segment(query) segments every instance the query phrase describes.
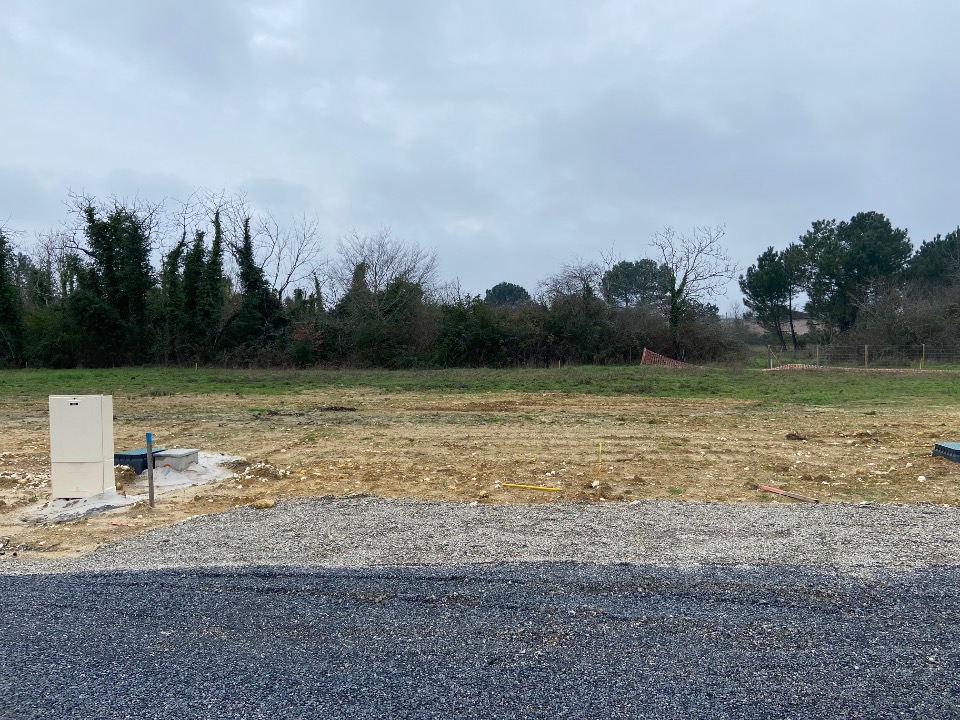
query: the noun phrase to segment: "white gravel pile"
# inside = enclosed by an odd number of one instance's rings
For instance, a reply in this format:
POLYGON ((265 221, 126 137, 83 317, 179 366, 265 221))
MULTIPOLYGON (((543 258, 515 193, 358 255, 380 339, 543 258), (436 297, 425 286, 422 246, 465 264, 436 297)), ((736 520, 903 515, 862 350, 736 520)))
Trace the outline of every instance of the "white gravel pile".
POLYGON ((0 572, 51 572, 222 566, 361 567, 384 565, 450 565, 531 561, 621 563, 681 567, 704 565, 790 565, 857 573, 877 569, 960 565, 960 508, 927 505, 773 504, 736 504, 660 501, 606 504, 493 505, 356 497, 285 501, 266 511, 245 507, 222 514, 198 517, 105 546, 82 558, 52 563, 4 563, 0 572))

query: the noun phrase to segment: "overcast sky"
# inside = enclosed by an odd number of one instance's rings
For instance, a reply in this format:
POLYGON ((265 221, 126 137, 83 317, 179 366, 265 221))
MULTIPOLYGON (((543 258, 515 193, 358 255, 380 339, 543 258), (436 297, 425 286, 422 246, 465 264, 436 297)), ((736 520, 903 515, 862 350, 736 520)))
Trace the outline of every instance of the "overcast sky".
MULTIPOLYGON (((729 251, 745 267, 768 245, 784 247, 820 218, 847 219, 858 211, 878 210, 909 231, 914 244, 958 227, 960 4, 952 0, 915 2, 764 0, 524 0, 376 0, 245 2, 241 0, 4 0, 0 14, 0 223, 30 235, 65 220, 64 202, 70 189, 106 197, 185 198, 198 188, 245 192, 252 203, 282 217, 303 211, 319 216, 328 248, 352 228, 366 234, 386 225, 398 236, 439 250, 442 276, 479 295, 502 280, 530 288, 575 256, 592 259, 611 247, 626 259, 648 256, 651 234, 667 225, 687 233, 695 225, 726 224, 729 251)), ((741 298, 734 290, 716 302, 724 311, 741 298)))

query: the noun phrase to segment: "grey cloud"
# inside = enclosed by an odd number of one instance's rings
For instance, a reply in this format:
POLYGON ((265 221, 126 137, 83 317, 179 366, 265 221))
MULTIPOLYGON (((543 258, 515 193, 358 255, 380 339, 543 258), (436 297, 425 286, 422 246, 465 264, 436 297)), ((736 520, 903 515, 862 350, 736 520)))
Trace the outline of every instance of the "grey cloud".
POLYGON ((285 213, 299 213, 314 204, 311 188, 303 184, 290 182, 276 178, 253 178, 240 183, 239 190, 244 193, 253 205, 268 211, 277 211, 285 213))
MULTIPOLYGON (((34 40, 25 49, 41 64, 70 72, 69 61, 74 58, 92 62, 99 57, 99 65, 78 66, 78 70, 96 68, 121 74, 133 71, 137 85, 129 89, 139 98, 171 81, 203 84, 212 93, 224 85, 235 85, 242 79, 247 68, 246 30, 236 4, 223 1, 194 2, 190 0, 133 3, 122 0, 91 0, 83 3, 63 2, 14 2, 14 22, 34 40)), ((89 75, 87 85, 95 86, 105 79, 89 75)))
POLYGON ((2 157, 12 227, 49 212, 48 227, 63 216, 57 191, 85 187, 99 194, 175 196, 203 187, 245 191, 256 206, 320 215, 326 237, 388 224, 397 235, 438 247, 445 272, 478 293, 504 279, 529 287, 575 254, 589 255, 614 243, 624 254, 644 254, 651 234, 660 227, 727 222, 731 249, 744 265, 768 245, 790 242, 818 217, 848 217, 860 210, 876 208, 910 229, 915 242, 956 226, 952 171, 956 165, 954 69, 960 65, 960 51, 952 36, 960 18, 960 6, 869 1, 780 3, 718 0, 479 3, 452 0, 325 2, 159 2, 11 0, 0 20, 0 85, 6 107, 0 118, 0 137, 15 138, 2 157))
POLYGON ((11 230, 33 232, 50 227, 49 222, 63 211, 63 197, 57 190, 42 182, 39 178, 28 172, 0 165, 0 227, 6 227, 11 230))
POLYGON ((356 189, 359 204, 370 217, 380 217, 382 222, 390 222, 390 218, 405 222, 433 220, 446 223, 466 216, 487 215, 495 211, 499 199, 494 192, 482 186, 480 177, 464 168, 438 162, 406 170, 385 165, 377 166, 369 174, 358 181, 356 189))
POLYGON ((152 204, 157 204, 170 202, 171 208, 175 208, 177 202, 189 202, 191 197, 199 188, 192 186, 180 177, 167 174, 141 172, 130 169, 119 169, 100 176, 91 177, 83 187, 73 187, 71 191, 91 195, 99 199, 114 197, 123 202, 135 203, 139 200, 152 204))

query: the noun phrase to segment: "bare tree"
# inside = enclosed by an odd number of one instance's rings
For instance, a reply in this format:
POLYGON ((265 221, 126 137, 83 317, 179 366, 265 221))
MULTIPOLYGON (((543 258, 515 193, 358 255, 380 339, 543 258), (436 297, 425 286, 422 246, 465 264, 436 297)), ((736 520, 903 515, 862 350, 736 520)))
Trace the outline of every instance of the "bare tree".
POLYGON ((677 232, 669 227, 655 233, 651 243, 662 261, 672 275, 672 282, 669 288, 669 321, 675 344, 678 340, 680 323, 696 303, 703 303, 723 293, 727 285, 736 278, 739 268, 730 258, 721 243, 725 233, 725 226, 720 225, 713 227, 701 226, 695 227, 689 236, 677 232))
MULTIPOLYGON (((245 193, 239 192, 228 194, 224 191, 217 191, 203 190, 198 195, 198 200, 202 206, 205 222, 210 222, 215 213, 219 211, 224 242, 226 248, 233 252, 237 252, 243 243, 244 223, 255 215, 245 193)), ((251 222, 251 230, 257 229, 255 224, 251 222)))
POLYGON ((81 252, 89 258, 93 255, 85 240, 87 227, 86 209, 93 208, 98 214, 107 215, 113 212, 122 211, 136 217, 138 226, 151 245, 151 249, 155 249, 158 238, 162 235, 167 219, 164 212, 166 200, 156 201, 147 200, 137 195, 132 198, 123 198, 113 195, 101 200, 85 192, 70 191, 65 203, 72 219, 65 222, 63 232, 58 234, 66 249, 73 252, 81 252))
POLYGON ((184 238, 192 237, 197 230, 203 228, 209 223, 211 215, 208 211, 207 205, 208 193, 203 190, 196 190, 185 199, 168 199, 165 227, 160 244, 160 250, 163 256, 184 238))
POLYGON ((435 294, 437 299, 441 304, 448 305, 455 305, 468 303, 475 297, 463 289, 460 278, 456 277, 451 281, 446 282, 439 286, 435 294))
POLYGON ((339 256, 330 268, 330 279, 334 291, 341 296, 350 288, 355 269, 362 264, 366 270, 366 282, 371 292, 380 293, 395 279, 400 279, 421 287, 428 297, 438 291, 438 269, 439 261, 436 249, 426 249, 417 244, 394 237, 388 228, 383 228, 374 234, 362 236, 354 231, 339 240, 337 246, 339 256))
MULTIPOLYGON (((245 222, 251 220, 254 213, 246 196, 242 191, 229 194, 223 190, 217 191, 203 190, 197 193, 197 198, 202 210, 202 217, 198 224, 212 223, 215 214, 219 212, 222 237, 224 247, 223 268, 225 276, 231 278, 236 288, 238 268, 235 259, 243 244, 245 222)), ((259 225, 250 221, 250 229, 255 250, 255 256, 259 257, 257 250, 259 225)))
MULTIPOLYGON (((622 254, 617 249, 614 241, 608 250, 603 250, 599 253, 601 258, 600 267, 603 275, 607 273, 614 267, 625 260, 622 254)), ((601 285, 602 283, 602 275, 601 276, 601 285)))
POLYGON ((579 295, 589 292, 597 296, 601 296, 601 284, 604 271, 604 266, 597 262, 575 257, 571 263, 565 263, 558 272, 540 281, 538 288, 540 299, 549 305, 562 296, 579 295))
MULTIPOLYGON (((68 257, 75 242, 72 234, 64 230, 51 230, 37 234, 31 253, 31 263, 48 278, 51 285, 49 294, 45 293, 41 287, 30 288, 32 297, 45 304, 51 303, 55 297, 63 297, 67 293, 68 271, 68 257)), ((34 279, 40 281, 39 273, 34 279)))
POLYGON ((282 300, 292 289, 301 288, 319 278, 321 272, 330 261, 322 255, 323 247, 318 218, 299 215, 292 226, 282 226, 271 212, 258 217, 258 259, 267 279, 282 300))
MULTIPOLYGON (((319 279, 329 261, 323 254, 323 243, 319 218, 302 213, 289 224, 285 224, 271 212, 256 213, 244 192, 233 193, 204 191, 197 195, 207 223, 219 210, 224 243, 234 259, 243 244, 245 222, 249 220, 249 228, 256 261, 279 298, 283 298, 298 288, 313 287, 315 278, 319 279)), ((237 269, 235 262, 224 270, 235 277, 237 269)))

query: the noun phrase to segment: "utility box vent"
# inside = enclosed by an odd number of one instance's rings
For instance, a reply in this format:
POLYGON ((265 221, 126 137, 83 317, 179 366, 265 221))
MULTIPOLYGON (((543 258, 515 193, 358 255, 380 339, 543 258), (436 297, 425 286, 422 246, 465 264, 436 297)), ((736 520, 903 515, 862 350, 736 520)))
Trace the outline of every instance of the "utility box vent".
POLYGON ((86 396, 49 396, 51 470, 52 498, 84 498, 115 490, 113 463, 114 442, 113 433, 113 398, 108 395, 90 395, 86 396))
POLYGON ((937 443, 934 448, 933 453, 934 456, 941 456, 946 458, 955 462, 960 462, 960 443, 952 442, 945 442, 943 443, 937 443))

